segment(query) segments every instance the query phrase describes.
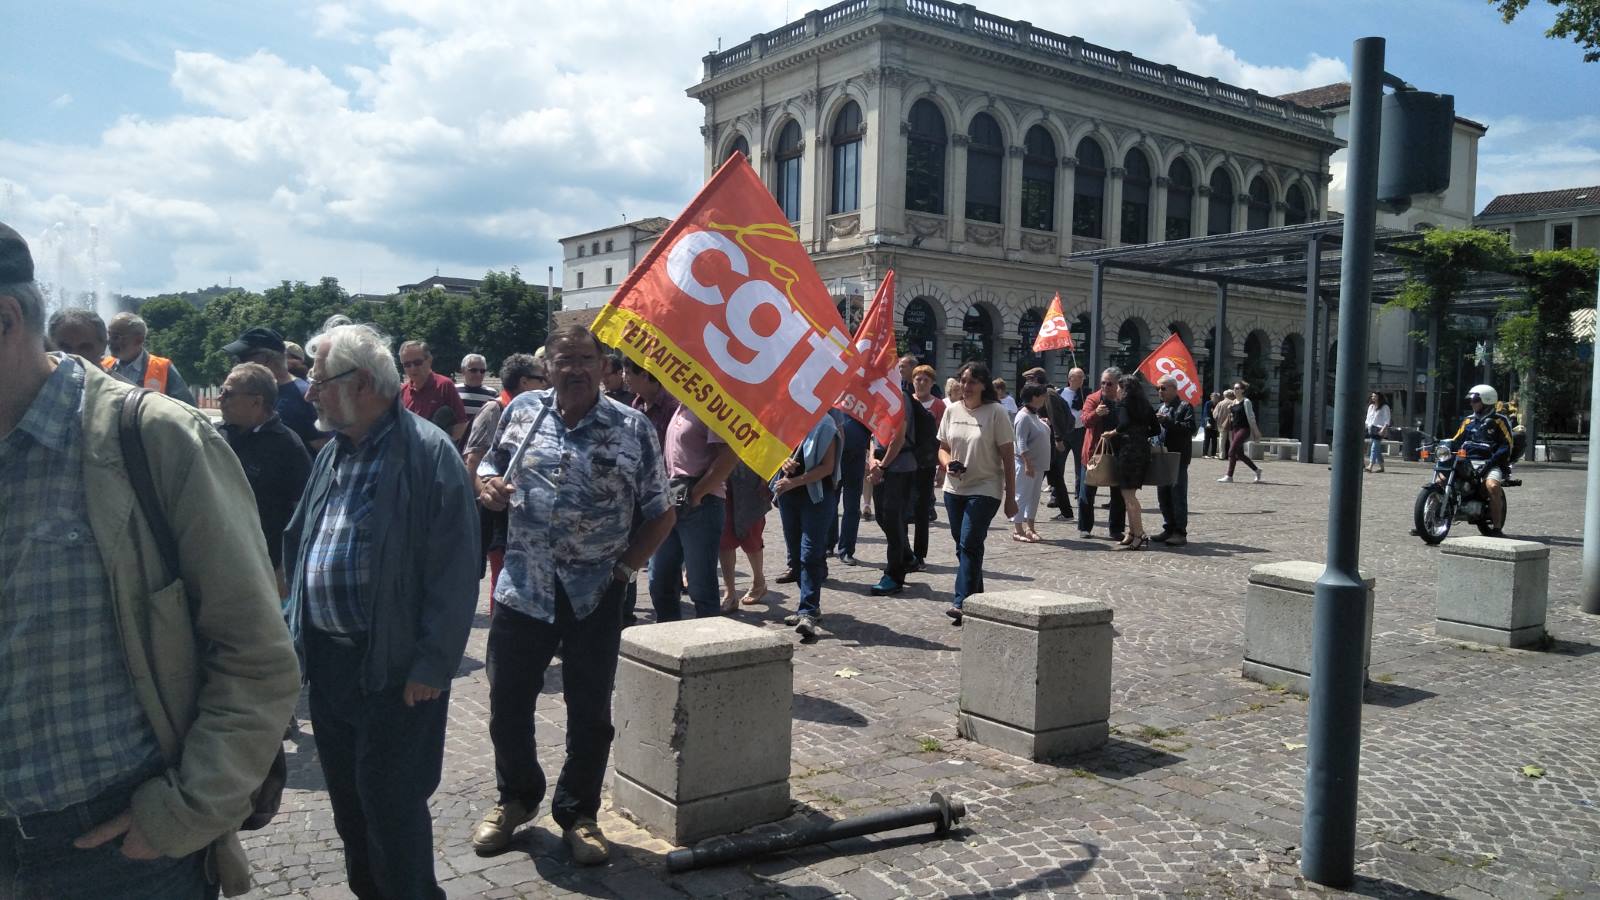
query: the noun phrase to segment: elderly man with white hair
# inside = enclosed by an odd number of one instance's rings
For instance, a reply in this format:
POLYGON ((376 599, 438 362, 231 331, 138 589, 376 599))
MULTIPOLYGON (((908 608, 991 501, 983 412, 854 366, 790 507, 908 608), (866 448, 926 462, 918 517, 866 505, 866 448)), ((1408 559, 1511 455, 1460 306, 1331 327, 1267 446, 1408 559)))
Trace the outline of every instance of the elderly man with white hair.
POLYGON ((350 890, 358 897, 444 898, 435 876, 429 798, 440 781, 450 686, 463 654, 477 604, 479 535, 474 487, 449 436, 400 405, 401 379, 387 338, 370 326, 349 323, 331 328, 308 342, 314 360, 307 397, 317 410, 319 427, 336 435, 316 458, 300 505, 284 534, 284 556, 289 620, 305 662, 311 719, 337 830, 343 842, 350 890))
POLYGON ((171 360, 150 354, 145 346, 148 335, 148 327, 145 321, 135 313, 123 312, 113 317, 108 326, 109 354, 100 363, 105 371, 133 384, 164 394, 192 407, 196 405, 193 395, 171 360))
POLYGON ((1188 471, 1192 457, 1193 439, 1197 429, 1196 409, 1182 399, 1175 377, 1169 374, 1161 377, 1157 383, 1161 402, 1156 413, 1157 421, 1161 428, 1162 444, 1169 451, 1178 453, 1180 462, 1176 480, 1172 485, 1157 487, 1158 502, 1163 516, 1163 530, 1152 540, 1173 547, 1182 546, 1187 543, 1188 506, 1188 471))
POLYGON ((485 404, 499 396, 497 392, 483 385, 488 369, 486 358, 479 353, 469 353, 463 357, 461 364, 461 380, 455 385, 467 414, 469 423, 474 422, 485 404))

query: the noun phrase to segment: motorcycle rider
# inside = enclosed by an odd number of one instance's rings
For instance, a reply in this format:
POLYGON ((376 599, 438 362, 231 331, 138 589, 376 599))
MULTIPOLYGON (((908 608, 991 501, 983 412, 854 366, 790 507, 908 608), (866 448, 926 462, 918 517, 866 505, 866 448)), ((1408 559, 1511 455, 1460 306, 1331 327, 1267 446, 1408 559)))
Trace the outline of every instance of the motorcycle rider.
POLYGON ((1473 414, 1464 419, 1452 441, 1460 448, 1466 450, 1469 459, 1487 462, 1483 471, 1483 482, 1490 499, 1490 522, 1504 522, 1504 497, 1502 485, 1506 480, 1511 456, 1512 438, 1509 420, 1495 409, 1499 396, 1491 385, 1481 384, 1470 389, 1466 396, 1473 414))

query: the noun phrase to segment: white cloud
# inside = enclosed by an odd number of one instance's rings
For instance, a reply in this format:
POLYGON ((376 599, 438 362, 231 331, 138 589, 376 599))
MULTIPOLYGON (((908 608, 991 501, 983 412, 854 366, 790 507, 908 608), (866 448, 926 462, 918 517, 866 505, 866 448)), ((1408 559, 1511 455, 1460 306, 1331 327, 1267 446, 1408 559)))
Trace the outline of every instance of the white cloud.
MULTIPOLYGON (((683 90, 700 78, 702 53, 718 44, 732 46, 808 8, 779 0, 683 0, 670 4, 625 0, 589 0, 579 13, 557 0, 338 0, 305 9, 305 31, 319 38, 350 42, 361 50, 316 66, 290 63, 304 48, 272 46, 238 58, 119 40, 101 44, 108 53, 164 72, 183 109, 169 116, 123 115, 90 144, 21 143, 0 137, 0 171, 16 179, 0 214, 27 233, 43 233, 66 221, 96 222, 105 277, 114 289, 141 293, 228 280, 259 287, 279 280, 337 274, 352 289, 383 290, 437 268, 464 274, 517 264, 536 272, 555 259, 557 237, 629 216, 674 215, 702 179, 701 109, 683 90)), ((1194 25, 1191 4, 1182 0, 1132 0, 1116 4, 1064 4, 1056 0, 994 0, 985 10, 1274 94, 1346 78, 1344 62, 1310 55, 1298 66, 1254 65, 1194 25)))
POLYGON ((1499 194, 1528 192, 1600 185, 1600 116, 1586 115, 1554 122, 1531 120, 1520 116, 1483 120, 1489 131, 1480 142, 1478 180, 1478 210, 1499 194))
POLYGON ((69 93, 62 93, 51 100, 48 105, 50 109, 62 109, 70 105, 73 101, 73 96, 69 93))

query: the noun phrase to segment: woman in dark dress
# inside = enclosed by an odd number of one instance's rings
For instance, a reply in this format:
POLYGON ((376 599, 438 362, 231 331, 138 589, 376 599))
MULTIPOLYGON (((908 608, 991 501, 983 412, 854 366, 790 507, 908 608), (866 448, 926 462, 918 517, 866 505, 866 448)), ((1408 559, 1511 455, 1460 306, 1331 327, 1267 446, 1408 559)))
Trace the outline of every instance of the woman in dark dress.
POLYGON ((1142 550, 1150 543, 1142 524, 1142 511, 1137 492, 1143 485, 1143 477, 1151 457, 1151 438, 1158 430, 1155 412, 1147 399, 1144 382, 1134 376, 1124 376, 1120 383, 1120 397, 1115 414, 1117 427, 1106 435, 1112 439, 1112 448, 1119 489, 1125 504, 1128 526, 1127 535, 1113 550, 1142 550))

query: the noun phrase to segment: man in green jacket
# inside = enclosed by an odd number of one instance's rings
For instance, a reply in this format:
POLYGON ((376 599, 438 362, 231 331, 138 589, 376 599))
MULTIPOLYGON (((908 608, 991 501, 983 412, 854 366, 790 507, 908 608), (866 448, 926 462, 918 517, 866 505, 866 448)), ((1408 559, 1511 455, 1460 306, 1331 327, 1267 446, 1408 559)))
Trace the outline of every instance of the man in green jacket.
POLYGON ((298 694, 299 676, 261 531, 251 511, 249 485, 233 453, 202 414, 160 395, 146 397, 141 431, 156 494, 178 546, 178 572, 167 572, 156 538, 140 510, 121 451, 119 412, 132 387, 107 376, 92 360, 45 351, 43 306, 27 245, 15 231, 0 223, 0 511, 0 584, 6 585, 0 627, 0 881, 10 896, 29 898, 215 897, 219 887, 232 897, 250 889, 249 868, 234 832, 252 809, 252 799, 275 756, 298 694))

